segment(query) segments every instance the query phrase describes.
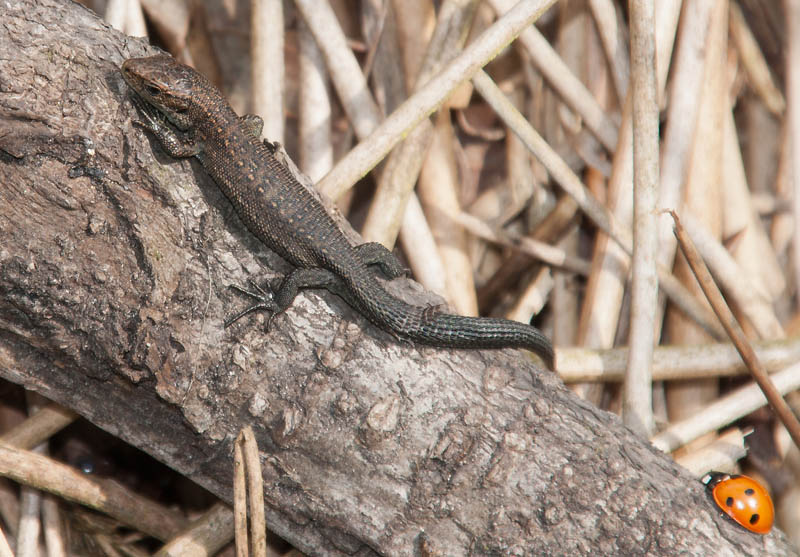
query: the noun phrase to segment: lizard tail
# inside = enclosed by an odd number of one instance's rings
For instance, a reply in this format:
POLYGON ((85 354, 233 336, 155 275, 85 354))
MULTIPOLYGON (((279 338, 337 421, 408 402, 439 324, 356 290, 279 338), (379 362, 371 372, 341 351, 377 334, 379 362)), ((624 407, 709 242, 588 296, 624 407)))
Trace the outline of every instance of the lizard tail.
POLYGON ((523 348, 536 353, 550 369, 554 369, 554 352, 551 342, 543 333, 533 326, 514 321, 498 318, 466 317, 441 312, 437 306, 420 307, 409 304, 389 294, 373 277, 368 280, 359 280, 357 286, 351 284, 350 291, 367 317, 381 327, 386 327, 399 336, 415 342, 434 346, 464 348, 523 348))

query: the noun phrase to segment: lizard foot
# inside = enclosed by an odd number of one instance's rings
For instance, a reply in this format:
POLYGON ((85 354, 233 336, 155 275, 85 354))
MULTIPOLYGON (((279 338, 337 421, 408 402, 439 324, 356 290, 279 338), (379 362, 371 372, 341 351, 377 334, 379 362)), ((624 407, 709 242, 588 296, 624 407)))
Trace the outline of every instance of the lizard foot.
POLYGON ((255 291, 245 289, 237 285, 229 285, 234 289, 255 299, 257 303, 238 313, 228 319, 224 322, 225 329, 243 317, 255 311, 263 310, 269 312, 267 320, 266 329, 268 333, 271 328, 272 322, 275 316, 280 313, 278 306, 274 300, 274 296, 271 290, 267 291, 251 280, 250 285, 255 291))

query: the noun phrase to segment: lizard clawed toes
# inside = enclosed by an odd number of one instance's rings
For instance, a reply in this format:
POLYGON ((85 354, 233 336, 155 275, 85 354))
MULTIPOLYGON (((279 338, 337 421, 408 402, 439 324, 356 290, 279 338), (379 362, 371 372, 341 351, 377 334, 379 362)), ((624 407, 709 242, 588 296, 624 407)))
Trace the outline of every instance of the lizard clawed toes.
POLYGON ((270 331, 274 317, 280 312, 278 307, 274 300, 272 290, 268 291, 258 285, 255 281, 250 280, 250 285, 255 291, 251 291, 234 284, 230 285, 230 287, 257 300, 257 303, 236 314, 224 322, 225 329, 243 317, 255 311, 263 310, 270 313, 267 319, 266 330, 270 331))

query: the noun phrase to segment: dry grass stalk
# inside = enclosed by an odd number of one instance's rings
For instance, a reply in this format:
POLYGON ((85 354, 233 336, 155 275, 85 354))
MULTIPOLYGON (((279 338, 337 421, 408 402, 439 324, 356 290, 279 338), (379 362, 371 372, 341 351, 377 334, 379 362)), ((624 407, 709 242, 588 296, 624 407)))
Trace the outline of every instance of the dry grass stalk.
POLYGON ((775 84, 768 65, 755 39, 739 6, 736 2, 731 2, 730 7, 730 35, 735 43, 744 68, 748 75, 751 85, 766 107, 777 116, 782 116, 786 105, 784 97, 775 84))
MULTIPOLYGON (((663 430, 651 438, 653 445, 666 452, 671 452, 693 441, 706 434, 726 426, 759 408, 763 407, 767 401, 758 385, 752 383, 717 399, 689 418, 671 423, 663 430)), ((796 363, 772 375, 771 379, 780 394, 785 394, 800 388, 800 364, 796 363)))
MULTIPOLYGON (((699 94, 696 124, 690 137, 691 149, 688 154, 685 181, 677 207, 684 207, 703 217, 704 224, 718 239, 721 235, 723 217, 721 192, 723 129, 726 105, 718 100, 727 94, 727 72, 724 64, 727 41, 727 0, 700 1, 693 4, 711 4, 708 30, 699 30, 705 38, 703 55, 705 60, 699 94)), ((718 381, 711 379, 686 382, 672 382, 665 386, 667 407, 671 420, 682 420, 701 410, 718 396, 718 381)), ((711 340, 705 331, 696 326, 674 307, 668 307, 664 325, 665 333, 673 344, 703 344, 711 340)), ((683 258, 677 257, 674 271, 684 285, 696 296, 702 299, 702 294, 683 258)), ((687 451, 712 441, 710 437, 697 440, 687 451)))
MULTIPOLYGON (((550 44, 535 27, 526 28, 520 36, 520 42, 527 49, 532 61, 549 83, 561 96, 582 118, 587 127, 594 133, 607 150, 613 151, 617 142, 617 127, 607 116, 603 110, 582 82, 575 77, 573 73, 553 49, 550 44)), ((489 0, 498 14, 507 13, 514 4, 512 0, 489 0)))
POLYGON ((795 291, 800 290, 800 247, 800 197, 796 192, 800 192, 800 145, 800 0, 784 0, 783 4, 786 18, 786 35, 788 44, 786 54, 786 75, 787 127, 787 145, 788 167, 792 169, 791 176, 793 205, 792 210, 794 219, 793 252, 795 291))
POLYGON ((300 24, 299 35, 300 50, 299 65, 300 76, 299 95, 299 120, 298 124, 300 169, 315 183, 329 171, 333 164, 333 147, 331 139, 331 101, 328 91, 328 82, 322 54, 309 30, 304 24, 300 24))

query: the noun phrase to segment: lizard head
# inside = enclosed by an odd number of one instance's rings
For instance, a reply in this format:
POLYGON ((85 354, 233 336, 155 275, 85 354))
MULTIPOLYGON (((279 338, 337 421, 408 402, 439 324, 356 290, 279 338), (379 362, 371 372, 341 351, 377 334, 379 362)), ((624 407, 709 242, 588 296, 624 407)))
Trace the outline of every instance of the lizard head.
POLYGON ((191 110, 197 103, 198 84, 214 89, 212 85, 198 72, 167 55, 157 55, 149 57, 128 59, 122 64, 121 72, 124 79, 134 92, 149 104, 158 109, 177 128, 184 131, 191 127, 191 110))

